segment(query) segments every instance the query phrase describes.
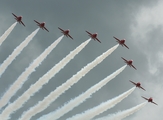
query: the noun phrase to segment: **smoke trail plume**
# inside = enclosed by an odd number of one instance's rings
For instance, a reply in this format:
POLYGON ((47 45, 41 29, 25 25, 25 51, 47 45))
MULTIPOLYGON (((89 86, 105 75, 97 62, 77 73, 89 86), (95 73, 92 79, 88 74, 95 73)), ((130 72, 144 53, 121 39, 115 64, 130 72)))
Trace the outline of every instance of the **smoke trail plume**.
POLYGON ((17 22, 16 22, 10 26, 0 38, 0 47, 1 45, 11 32, 14 28, 16 26, 17 22))
MULTIPOLYGON (((13 84, 10 88, 6 93, 2 99, 1 100, 0 103, 2 103, 1 101, 3 101, 3 107, 5 105, 6 105, 13 95, 14 95, 27 79, 30 74, 35 70, 35 68, 39 66, 42 61, 46 58, 49 53, 50 55, 50 53, 62 39, 64 37, 62 36, 61 36, 46 49, 45 50, 45 51, 32 62, 28 68, 26 68, 26 69, 18 78, 13 84)), ((16 109, 13 104, 20 105, 20 102, 16 100, 15 102, 6 107, 2 113, 3 114, 1 115, 6 114, 6 111, 8 111, 7 113, 9 114, 11 114, 9 113, 11 112, 14 112, 16 109)), ((1 105, 2 107, 2 104, 1 105)))
POLYGON ((92 119, 96 116, 113 107, 120 102, 134 91, 136 87, 135 87, 131 88, 131 89, 116 97, 103 103, 102 103, 99 105, 95 107, 84 112, 85 113, 78 114, 72 117, 67 119, 68 120, 88 120, 92 119))
POLYGON ((121 119, 125 118, 130 115, 136 112, 142 108, 147 104, 147 102, 143 102, 145 103, 142 103, 132 108, 122 111, 118 112, 114 114, 111 114, 107 116, 101 118, 95 119, 98 120, 123 120, 121 119))
MULTIPOLYGON (((37 29, 28 36, 20 45, 15 48, 11 55, 9 55, 9 57, 1 64, 0 69, 0 76, 3 74, 6 69, 12 62, 21 52, 28 44, 33 38, 36 34, 38 32, 39 28, 37 29)), ((1 104, 0 106, 1 108, 1 104)))
MULTIPOLYGON (((62 86, 57 87, 57 89, 53 91, 41 101, 33 107, 30 108, 27 112, 23 113, 23 114, 20 119, 21 120, 29 120, 31 117, 47 108, 49 105, 63 93, 67 90, 74 84, 79 81, 79 79, 86 75, 86 73, 87 73, 98 64, 100 63, 109 55, 119 46, 119 45, 120 44, 116 45, 104 53, 100 56, 96 58, 93 62, 90 63, 79 71, 78 73, 77 71, 77 74, 72 76, 71 78, 61 85, 62 86)), ((34 87, 37 88, 37 87, 38 86, 34 87)))
POLYGON ((98 83, 93 86, 85 92, 80 95, 74 99, 73 99, 67 103, 62 107, 51 113, 45 116, 42 117, 48 120, 53 120, 58 119, 65 114, 70 111, 74 109, 74 107, 75 107, 81 104, 82 103, 94 93, 100 89, 105 85, 111 80, 117 76, 119 74, 125 69, 127 65, 126 65, 122 67, 107 77, 98 83))
MULTIPOLYGON (((23 95, 21 96, 7 107, 6 107, 4 111, 2 112, 1 117, 4 118, 8 119, 10 114, 11 114, 15 111, 22 107, 23 104, 35 93, 40 89, 41 89, 42 85, 47 84, 50 79, 66 65, 70 60, 74 58, 74 56, 80 52, 90 41, 92 39, 88 39, 88 40, 84 42, 80 45, 62 60, 57 64, 42 77, 38 80, 35 84, 31 85, 29 89, 23 93, 23 95)), ((27 73, 29 75, 30 72, 32 72, 33 68, 34 67, 39 63, 36 63, 41 61, 39 60, 44 58, 42 54, 41 58, 39 59, 37 59, 31 64, 33 65, 30 65, 29 70, 27 67, 26 71, 28 72, 20 76, 19 79, 17 81, 14 86, 15 86, 14 89, 17 89, 17 84, 23 83, 22 82, 22 78, 24 81, 24 77, 27 77, 27 73)), ((64 37, 62 36, 57 40, 56 44, 64 37)), ((48 52, 46 52, 46 55, 44 52, 44 56, 48 56, 47 55, 49 51, 53 49, 48 49, 48 52)), ((54 45, 55 44, 51 45, 54 46, 54 45)))

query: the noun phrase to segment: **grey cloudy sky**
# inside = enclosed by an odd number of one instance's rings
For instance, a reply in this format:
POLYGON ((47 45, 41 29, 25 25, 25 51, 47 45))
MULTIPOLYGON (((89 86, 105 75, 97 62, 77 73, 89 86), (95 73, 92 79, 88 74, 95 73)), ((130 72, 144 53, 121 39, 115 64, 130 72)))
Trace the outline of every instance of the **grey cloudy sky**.
POLYGON ((20 109, 13 114, 11 120, 17 120, 22 113, 41 100, 58 86, 63 83, 83 67, 108 49, 117 44, 113 38, 115 36, 121 39, 126 38, 126 44, 131 48, 129 50, 120 46, 106 59, 92 70, 76 84, 62 95, 53 103, 47 109, 33 117, 32 120, 35 120, 41 116, 55 110, 66 102, 80 94, 125 64, 120 57, 124 57, 127 59, 134 59, 133 63, 138 70, 136 71, 133 69, 128 67, 119 75, 113 80, 106 85, 85 102, 60 118, 62 120, 82 112, 118 95, 133 87, 129 80, 132 80, 136 82, 140 81, 147 90, 146 92, 137 89, 127 98, 113 108, 96 117, 101 117, 117 111, 127 109, 145 101, 140 97, 143 95, 147 97, 153 97, 154 99, 159 105, 147 104, 142 110, 125 119, 128 120, 145 120, 159 120, 163 119, 162 113, 163 107, 163 98, 160 94, 163 92, 162 85, 162 66, 163 52, 162 43, 163 31, 162 27, 163 23, 163 15, 161 12, 163 8, 163 2, 160 0, 155 1, 151 0, 105 0, 101 1, 97 0, 84 0, 78 1, 72 0, 62 1, 52 0, 20 1, 22 0, 9 1, 1 0, 0 3, 0 27, 1 25, 0 34, 1 36, 8 27, 15 22, 11 13, 23 16, 23 21, 27 27, 18 24, 0 48, 0 61, 1 63, 11 54, 15 47, 19 45, 27 36, 37 28, 33 20, 37 20, 41 22, 46 21, 46 26, 50 32, 40 30, 34 38, 18 57, 12 63, 1 77, 1 82, 0 91, 2 96, 7 89, 18 77, 33 60, 39 55, 54 41, 62 35, 56 27, 60 27, 64 29, 70 29, 70 32, 74 40, 64 37, 60 43, 39 67, 31 75, 28 80, 18 92, 11 100, 10 102, 12 102, 26 90, 51 68, 63 58, 72 50, 90 37, 84 31, 87 30, 93 33, 98 32, 98 38, 103 42, 100 44, 95 41, 91 41, 77 56, 46 85, 37 93, 20 109))

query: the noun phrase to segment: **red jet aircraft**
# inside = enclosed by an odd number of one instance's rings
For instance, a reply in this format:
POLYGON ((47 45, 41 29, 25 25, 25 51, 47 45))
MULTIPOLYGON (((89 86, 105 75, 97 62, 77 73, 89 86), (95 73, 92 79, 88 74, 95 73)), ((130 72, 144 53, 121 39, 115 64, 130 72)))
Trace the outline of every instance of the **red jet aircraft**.
POLYGON ((132 67, 136 70, 138 69, 134 68, 136 67, 132 65, 133 60, 126 60, 125 58, 121 57, 125 62, 125 63, 131 67, 132 67))
POLYGON ((141 83, 140 82, 136 83, 130 80, 130 82, 134 84, 135 86, 140 88, 144 90, 145 92, 145 90, 142 86, 141 88, 141 83))
POLYGON ((149 99, 142 96, 142 98, 143 98, 149 102, 154 103, 152 104, 159 105, 157 103, 153 102, 153 100, 151 96, 149 99))
POLYGON ((125 43, 125 39, 120 40, 120 39, 117 38, 113 36, 113 38, 117 39, 116 40, 116 42, 117 42, 122 46, 124 46, 129 49, 129 48, 125 43))
POLYGON ((86 31, 92 39, 96 40, 101 43, 101 42, 97 37, 97 33, 93 34, 87 31, 86 31))
POLYGON ((37 24, 38 26, 44 30, 44 29, 49 32, 47 28, 45 26, 45 22, 41 23, 35 20, 34 20, 37 24))
POLYGON ((16 16, 13 12, 12 14, 15 18, 17 22, 18 22, 24 26, 26 25, 22 22, 22 16, 16 16))
POLYGON ((69 28, 68 30, 64 30, 60 28, 59 27, 57 28, 61 30, 61 34, 62 33, 67 37, 71 37, 69 38, 74 39, 70 36, 69 32, 70 32, 69 28))

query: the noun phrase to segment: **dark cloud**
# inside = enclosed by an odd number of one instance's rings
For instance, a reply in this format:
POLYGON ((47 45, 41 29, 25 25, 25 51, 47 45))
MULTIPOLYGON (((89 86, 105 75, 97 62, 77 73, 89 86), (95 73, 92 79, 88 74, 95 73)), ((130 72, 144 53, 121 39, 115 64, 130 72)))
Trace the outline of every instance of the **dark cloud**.
MULTIPOLYGON (((153 7, 158 2, 143 0, 134 1, 128 0, 121 1, 117 0, 103 1, 96 0, 92 1, 75 1, 71 0, 67 1, 54 1, 50 0, 44 1, 42 0, 38 1, 23 1, 17 0, 13 1, 1 1, 0 8, 1 29, 0 31, 1 35, 9 26, 15 22, 11 13, 23 16, 23 20, 27 27, 18 24, 0 48, 0 52, 1 56, 0 61, 3 62, 11 53, 30 33, 34 31, 37 27, 33 20, 37 20, 41 22, 46 21, 46 26, 50 32, 48 32, 41 30, 38 33, 29 44, 9 67, 1 77, 1 94, 2 96, 7 89, 18 77, 33 60, 39 55, 54 41, 62 35, 56 27, 60 27, 64 29, 71 29, 70 33, 74 38, 74 40, 64 37, 58 45, 46 59, 29 78, 25 84, 11 100, 11 103, 26 90, 28 89, 30 85, 34 83, 44 74, 80 44, 89 38, 84 30, 87 30, 93 33, 98 32, 98 38, 103 42, 100 44, 93 40, 63 69, 46 85, 24 105, 25 106, 13 114, 11 120, 15 120, 25 111, 42 99, 57 87, 63 83, 88 63, 94 60, 98 56, 110 48, 117 44, 113 38, 115 36, 121 39, 126 38, 126 44, 131 48, 128 50, 120 46, 107 58, 99 65, 92 70, 76 84, 62 95, 44 111, 33 117, 32 120, 34 120, 39 117, 56 109, 61 106, 66 102, 82 93, 92 86, 124 65, 124 63, 121 57, 134 60, 134 64, 138 69, 137 71, 128 67, 119 75, 100 90, 89 99, 61 118, 63 120, 75 114, 82 112, 114 97, 133 87, 129 82, 130 78, 134 81, 139 81, 145 84, 145 87, 148 86, 147 83, 141 80, 150 74, 148 71, 148 66, 146 54, 142 51, 144 47, 140 49, 134 41, 136 39, 132 36, 131 25, 137 25, 137 22, 135 21, 136 15, 142 7, 153 7)), ((103 116, 116 111, 126 109, 140 103, 135 99, 139 98, 137 91, 137 89, 132 95, 127 98, 120 104, 100 115, 103 116)), ((162 35, 160 31, 162 31, 162 26, 158 26, 147 33, 150 39, 147 48, 155 54, 158 49, 152 48, 153 45, 158 46, 160 45, 159 39, 162 35), (155 33, 159 33, 159 37, 155 33), (152 41, 156 39, 156 43, 152 41)))

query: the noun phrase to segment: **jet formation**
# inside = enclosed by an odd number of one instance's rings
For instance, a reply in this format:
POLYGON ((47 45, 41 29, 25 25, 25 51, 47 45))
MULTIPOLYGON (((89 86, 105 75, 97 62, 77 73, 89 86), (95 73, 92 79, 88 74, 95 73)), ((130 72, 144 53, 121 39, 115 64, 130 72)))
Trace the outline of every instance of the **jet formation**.
POLYGON ((63 29, 59 27, 57 28, 61 30, 61 34, 62 33, 67 37, 71 37, 69 38, 73 39, 71 35, 69 34, 70 30, 69 29, 65 30, 63 30, 63 29))
POLYGON ((45 22, 43 22, 41 23, 35 20, 34 20, 37 24, 38 26, 44 30, 45 29, 48 33, 49 31, 45 26, 45 22))
POLYGON ((140 82, 136 83, 130 80, 130 82, 134 84, 135 86, 144 90, 145 91, 146 91, 142 86, 141 88, 141 83, 140 82))
POLYGON ((116 42, 117 42, 122 46, 124 46, 129 49, 129 48, 125 43, 125 39, 120 40, 120 39, 117 38, 113 36, 113 38, 117 39, 116 40, 116 42))
MULTIPOLYGON (((120 39, 114 36, 113 37, 116 41, 117 43, 123 47, 126 47, 128 50, 129 48, 125 43, 126 40, 124 39, 120 39)), ((64 36, 68 37, 72 39, 74 38, 69 34, 70 30, 69 29, 65 30, 59 27, 58 28, 64 36)), ((15 18, 15 19, 18 23, 23 25, 24 27, 25 25, 22 20, 23 17, 22 16, 18 16, 13 13, 12 14, 15 18)), ((92 39, 101 43, 101 42, 97 37, 98 33, 94 33, 94 34, 87 31, 86 31, 91 38, 92 39)), ((133 62, 133 60, 126 60, 125 58, 121 57, 127 65, 128 65, 136 70, 137 70, 136 67, 132 64, 133 62)), ((45 22, 42 22, 42 23, 35 20, 33 21, 36 22, 38 26, 44 30, 46 30, 48 33, 49 31, 45 26, 45 22)), ((130 80, 130 82, 136 86, 137 87, 143 89, 141 90, 147 91, 142 87, 140 82, 136 83, 130 80)), ((142 98, 143 98, 149 102, 154 103, 152 104, 158 105, 157 103, 153 102, 153 101, 152 97, 148 98, 142 96, 142 98)))
POLYGON ((25 25, 22 21, 22 16, 18 16, 13 13, 12 14, 15 18, 18 23, 23 25, 24 27, 25 25))
POLYGON ((152 104, 159 105, 157 103, 153 102, 153 101, 152 97, 148 98, 142 96, 142 98, 143 98, 149 102, 154 103, 152 104))
POLYGON ((93 34, 87 31, 86 31, 93 40, 96 40, 101 43, 101 42, 97 37, 98 34, 97 33, 93 34))
POLYGON ((126 60, 125 58, 121 57, 125 62, 125 63, 131 67, 132 67, 136 70, 137 70, 135 66, 131 63, 133 63, 133 60, 126 60))

